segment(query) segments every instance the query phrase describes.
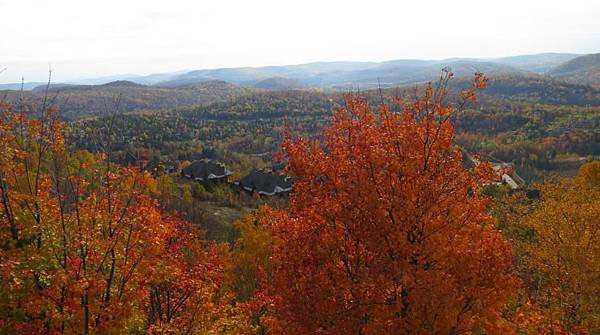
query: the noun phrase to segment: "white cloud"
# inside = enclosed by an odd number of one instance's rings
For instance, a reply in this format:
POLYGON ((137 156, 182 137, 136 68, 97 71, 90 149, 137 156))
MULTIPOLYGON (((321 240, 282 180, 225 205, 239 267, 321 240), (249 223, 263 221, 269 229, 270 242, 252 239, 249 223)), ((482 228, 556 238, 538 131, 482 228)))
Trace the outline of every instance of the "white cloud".
POLYGON ((0 1, 0 64, 9 67, 0 77, 0 82, 16 81, 24 74, 29 81, 44 80, 48 63, 54 64, 56 81, 127 72, 145 73, 194 68, 297 63, 320 60, 379 60, 405 58, 486 57, 552 51, 586 53, 600 51, 600 2, 583 0, 557 1, 508 0, 500 1, 461 0, 457 1, 306 0, 302 1, 267 0, 171 1, 145 0, 109 0, 99 1, 57 0, 51 1, 20 0, 16 1, 0 1))

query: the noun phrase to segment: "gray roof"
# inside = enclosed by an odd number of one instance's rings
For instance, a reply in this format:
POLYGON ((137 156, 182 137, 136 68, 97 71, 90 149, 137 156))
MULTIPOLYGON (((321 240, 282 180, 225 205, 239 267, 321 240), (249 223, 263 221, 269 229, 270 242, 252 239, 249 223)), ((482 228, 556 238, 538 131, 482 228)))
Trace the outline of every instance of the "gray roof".
POLYGON ((210 180, 214 180, 224 178, 231 175, 232 172, 226 168, 224 164, 213 160, 200 160, 194 162, 186 168, 182 169, 181 173, 184 177, 200 181, 210 180))
POLYGON ((290 177, 280 174, 263 171, 254 171, 240 180, 239 186, 250 192, 256 192, 261 195, 265 195, 269 196, 277 194, 286 193, 290 192, 292 189, 292 182, 290 177))

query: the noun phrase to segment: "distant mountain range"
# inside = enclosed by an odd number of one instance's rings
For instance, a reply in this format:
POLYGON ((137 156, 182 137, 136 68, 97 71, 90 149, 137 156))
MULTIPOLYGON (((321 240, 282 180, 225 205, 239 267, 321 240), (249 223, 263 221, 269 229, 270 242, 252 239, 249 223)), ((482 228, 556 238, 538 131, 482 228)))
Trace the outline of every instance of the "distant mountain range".
MULTIPOLYGON (((488 59, 456 58, 441 60, 424 60, 404 59, 381 62, 319 62, 295 65, 252 67, 206 69, 155 74, 143 76, 135 75, 123 75, 88 79, 66 84, 75 85, 97 85, 120 80, 128 81, 139 84, 163 87, 177 87, 217 80, 232 83, 243 86, 277 90, 310 87, 345 90, 356 88, 367 89, 379 86, 385 87, 426 81, 435 78, 443 67, 450 67, 457 77, 472 75, 476 71, 484 72, 487 76, 543 74, 563 80, 594 85, 600 84, 600 54, 582 55, 562 53, 544 53, 540 54, 488 59)), ((0 90, 21 89, 21 83, 14 84, 0 84, 0 90)), ((24 90, 30 90, 44 83, 25 83, 24 90)))
MULTIPOLYGON (((271 78, 256 83, 256 87, 241 86, 223 81, 211 81, 174 87, 165 87, 144 85, 128 81, 117 81, 101 85, 51 85, 46 93, 46 87, 24 92, 10 90, 0 92, 0 100, 15 102, 22 100, 40 106, 44 100, 61 109, 61 117, 68 120, 94 115, 103 115, 107 113, 116 113, 160 111, 187 110, 209 106, 220 113, 228 110, 231 104, 235 105, 238 114, 262 112, 258 110, 246 111, 247 106, 243 101, 253 101, 262 97, 264 101, 247 105, 261 109, 276 109, 279 114, 284 113, 290 107, 286 101, 292 97, 301 96, 307 105, 303 107, 294 105, 297 110, 311 109, 310 101, 314 98, 321 101, 329 98, 340 102, 343 91, 312 89, 299 85, 297 81, 271 78)), ((535 103, 559 106, 600 106, 600 88, 588 85, 572 83, 537 74, 501 74, 491 77, 488 87, 481 95, 483 104, 509 104, 522 102, 528 104, 535 103)), ((387 95, 411 95, 417 85, 422 87, 423 83, 400 85, 384 89, 387 95)), ((460 77, 450 82, 450 91, 454 94, 471 85, 470 77, 460 77)), ((366 94, 377 94, 377 89, 364 90, 360 91, 366 94)))
POLYGON ((25 83, 12 83, 0 84, 0 90, 20 90, 22 89, 26 91, 32 90, 37 87, 44 85, 45 85, 45 83, 39 82, 27 82, 25 83))
POLYGON ((489 86, 482 96, 497 101, 523 102, 567 106, 600 106, 600 54, 580 56, 563 54, 544 54, 487 60, 452 59, 440 61, 412 60, 398 60, 378 63, 372 62, 325 62, 296 65, 187 71, 177 74, 158 74, 117 80, 102 84, 81 84, 67 83, 24 85, 25 92, 20 93, 20 83, 17 90, 0 90, 0 99, 12 102, 21 100, 39 104, 49 98, 52 104, 60 108, 62 118, 74 119, 90 115, 99 115, 109 112, 119 112, 169 110, 202 106, 218 103, 224 103, 255 95, 263 95, 269 91, 302 91, 308 94, 332 93, 331 96, 339 96, 343 91, 356 90, 366 91, 378 88, 408 90, 427 81, 437 80, 443 67, 450 67, 457 78, 451 82, 451 89, 455 92, 470 85, 470 77, 479 70, 491 78, 489 86))
MULTIPOLYGON (((575 54, 549 53, 543 54, 518 56, 493 59, 477 59, 455 58, 440 60, 424 60, 404 59, 381 62, 320 62, 296 65, 255 67, 228 68, 197 70, 174 75, 167 80, 160 82, 152 82, 153 85, 174 87, 210 80, 222 80, 242 85, 252 86, 261 81, 273 78, 279 78, 297 81, 300 85, 315 87, 339 89, 358 88, 372 88, 380 85, 387 86, 422 82, 436 77, 442 68, 450 67, 457 77, 471 75, 476 71, 484 72, 489 75, 531 73, 542 74, 565 62, 580 56, 575 54)), ((156 75, 145 77, 128 78, 132 81, 149 84, 148 80, 156 75)))
POLYGON ((493 60, 495 62, 507 65, 525 71, 534 72, 540 74, 545 74, 553 68, 580 56, 576 54, 558 53, 541 53, 543 54, 524 55, 500 58, 493 60))

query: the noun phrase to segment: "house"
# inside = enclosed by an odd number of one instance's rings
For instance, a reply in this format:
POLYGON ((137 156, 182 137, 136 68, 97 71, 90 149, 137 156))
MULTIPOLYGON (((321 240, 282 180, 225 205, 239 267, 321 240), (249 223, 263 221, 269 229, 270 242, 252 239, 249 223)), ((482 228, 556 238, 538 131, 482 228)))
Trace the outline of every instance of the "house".
POLYGON ((181 174, 183 177, 201 182, 228 182, 232 172, 225 167, 225 165, 217 161, 208 159, 203 159, 194 162, 187 167, 181 170, 181 174))
MULTIPOLYGON (((498 162, 490 162, 495 173, 501 178, 501 182, 494 184, 500 185, 505 184, 512 189, 517 189, 526 183, 516 172, 512 163, 498 162)), ((471 155, 465 150, 463 150, 463 165, 467 168, 472 168, 477 166, 481 163, 478 159, 471 155)))
POLYGON ((514 167, 512 163, 492 163, 492 167, 494 171, 497 175, 501 176, 502 183, 508 185, 511 189, 515 189, 519 188, 519 184, 514 180, 520 178, 514 171, 514 167))
POLYGON ((278 194, 286 194, 292 191, 292 182, 290 177, 277 173, 258 170, 255 170, 240 180, 237 184, 241 188, 251 193, 255 192, 262 196, 272 196, 278 194))

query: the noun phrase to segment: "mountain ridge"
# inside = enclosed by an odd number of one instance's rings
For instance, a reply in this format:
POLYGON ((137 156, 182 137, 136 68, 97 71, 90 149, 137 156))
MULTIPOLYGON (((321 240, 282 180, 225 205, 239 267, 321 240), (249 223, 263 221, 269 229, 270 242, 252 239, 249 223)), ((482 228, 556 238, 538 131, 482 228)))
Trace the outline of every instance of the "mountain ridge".
MULTIPOLYGON (((95 78, 65 83, 76 85, 96 85, 121 80, 129 81, 140 84, 164 87, 174 87, 216 80, 221 80, 244 86, 251 87, 259 81, 274 77, 295 80, 306 86, 345 89, 350 87, 380 84, 392 85, 421 82, 428 79, 442 68, 448 66, 453 67, 457 75, 465 75, 464 71, 481 71, 489 74, 508 73, 530 73, 545 74, 550 73, 560 65, 582 56, 569 53, 541 53, 494 58, 474 58, 456 57, 444 59, 395 59, 384 61, 324 61, 287 65, 255 66, 186 70, 145 75, 119 75, 95 78)), ((20 89, 20 84, 0 84, 0 89, 20 89)), ((32 85, 26 84, 25 90, 43 84, 32 85)))
POLYGON ((600 53, 590 54, 575 58, 556 67, 549 72, 549 75, 566 81, 583 83, 591 85, 600 85, 600 53))

